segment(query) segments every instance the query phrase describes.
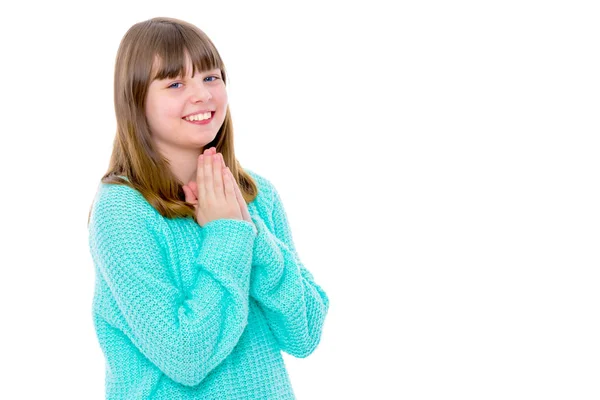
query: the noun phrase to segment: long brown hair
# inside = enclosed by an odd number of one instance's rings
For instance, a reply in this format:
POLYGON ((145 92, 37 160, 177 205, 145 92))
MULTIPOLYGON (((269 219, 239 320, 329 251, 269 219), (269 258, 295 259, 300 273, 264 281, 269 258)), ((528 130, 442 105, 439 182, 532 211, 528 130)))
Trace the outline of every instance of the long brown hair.
MULTIPOLYGON (((108 169, 101 179, 101 183, 126 185, 138 190, 151 205, 165 218, 195 217, 194 206, 186 202, 181 182, 171 173, 168 160, 161 156, 151 141, 149 126, 145 116, 145 105, 148 88, 153 79, 163 79, 186 75, 185 66, 186 56, 190 57, 194 69, 192 73, 219 68, 225 85, 227 77, 224 64, 215 46, 205 33, 192 24, 174 18, 159 17, 134 24, 124 35, 117 53, 114 80, 114 100, 117 128, 108 169), (160 60, 160 67, 156 72, 152 69, 156 59, 160 60)), ((258 193, 257 184, 249 174, 244 171, 235 157, 233 127, 230 110, 228 105, 225 119, 214 140, 203 148, 216 147, 216 151, 221 153, 236 180, 247 203, 253 201, 258 193)))

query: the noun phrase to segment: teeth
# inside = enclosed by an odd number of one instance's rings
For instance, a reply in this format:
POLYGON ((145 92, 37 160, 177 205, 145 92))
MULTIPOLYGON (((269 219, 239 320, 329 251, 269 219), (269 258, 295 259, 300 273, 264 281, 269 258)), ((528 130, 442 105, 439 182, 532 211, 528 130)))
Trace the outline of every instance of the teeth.
POLYGON ((211 112, 207 112, 203 114, 197 114, 189 117, 185 117, 184 119, 190 121, 199 121, 207 119, 209 119, 211 115, 211 112))

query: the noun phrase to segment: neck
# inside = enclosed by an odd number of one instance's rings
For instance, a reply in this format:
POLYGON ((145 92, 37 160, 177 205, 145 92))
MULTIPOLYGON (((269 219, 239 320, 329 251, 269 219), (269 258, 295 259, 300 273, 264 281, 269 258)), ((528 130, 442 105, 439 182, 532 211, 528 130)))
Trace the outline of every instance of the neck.
POLYGON ((202 147, 197 149, 179 149, 176 151, 172 150, 168 151, 161 151, 161 153, 169 162, 171 171, 182 184, 187 184, 191 181, 196 181, 198 159, 199 155, 205 150, 202 147))

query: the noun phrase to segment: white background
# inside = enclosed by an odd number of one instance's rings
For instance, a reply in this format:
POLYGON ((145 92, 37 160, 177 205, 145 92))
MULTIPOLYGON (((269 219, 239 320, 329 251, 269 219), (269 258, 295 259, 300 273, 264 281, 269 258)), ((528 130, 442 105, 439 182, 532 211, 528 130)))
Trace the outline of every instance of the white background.
POLYGON ((599 157, 600 63, 600 15, 593 1, 424 1, 398 2, 122 1, 117 5, 53 2, 5 4, 0 11, 2 115, 0 297, 2 320, 0 358, 3 369, 0 399, 102 399, 104 395, 104 360, 92 325, 93 267, 87 245, 87 214, 101 176, 107 169, 115 128, 112 86, 114 62, 120 40, 131 24, 157 16, 170 16, 192 22, 207 33, 221 53, 229 74, 228 90, 240 163, 273 181, 283 198, 301 260, 330 297, 331 304, 319 348, 305 360, 283 354, 298 399, 599 399, 600 393, 599 253, 600 225, 599 157))

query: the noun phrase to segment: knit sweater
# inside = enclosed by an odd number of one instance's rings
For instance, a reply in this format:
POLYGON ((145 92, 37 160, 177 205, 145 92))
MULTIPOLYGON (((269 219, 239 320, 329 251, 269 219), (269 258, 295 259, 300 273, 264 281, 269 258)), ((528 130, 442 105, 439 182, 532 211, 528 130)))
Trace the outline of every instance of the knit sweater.
POLYGON ((165 218, 156 211, 137 190, 127 186, 100 183, 93 204, 89 226, 89 246, 96 275, 92 311, 94 326, 105 361, 105 393, 107 399, 295 399, 281 351, 298 358, 308 357, 318 345, 329 306, 328 297, 299 259, 280 197, 271 181, 247 169, 259 187, 259 195, 247 206, 253 222, 219 218, 200 227, 192 218, 165 218))

